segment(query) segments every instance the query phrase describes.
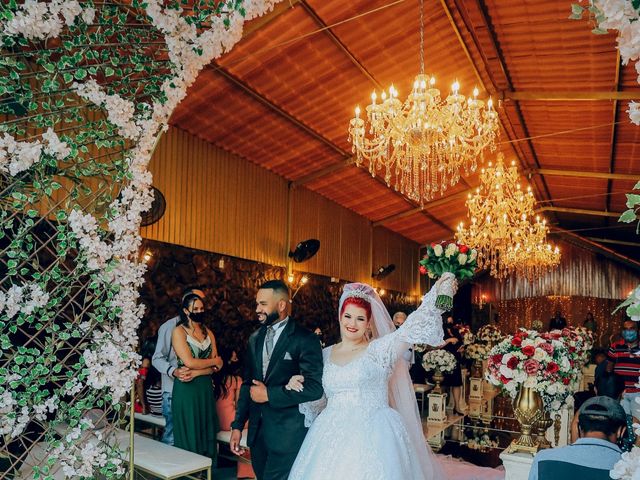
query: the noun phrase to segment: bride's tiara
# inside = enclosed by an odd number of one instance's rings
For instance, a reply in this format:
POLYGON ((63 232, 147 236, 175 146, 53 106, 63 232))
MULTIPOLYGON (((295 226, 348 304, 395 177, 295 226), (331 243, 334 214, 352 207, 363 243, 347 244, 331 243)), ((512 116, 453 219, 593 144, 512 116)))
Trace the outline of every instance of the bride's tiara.
POLYGON ((370 286, 363 284, 352 284, 347 286, 343 292, 343 298, 345 299, 354 297, 357 298, 361 298, 368 301, 370 303, 372 303, 374 299, 372 293, 376 292, 370 286))
POLYGON ((350 290, 352 291, 345 292, 346 296, 345 298, 353 298, 351 297, 361 298, 369 301, 370 302, 372 298, 371 295, 361 290, 350 290))

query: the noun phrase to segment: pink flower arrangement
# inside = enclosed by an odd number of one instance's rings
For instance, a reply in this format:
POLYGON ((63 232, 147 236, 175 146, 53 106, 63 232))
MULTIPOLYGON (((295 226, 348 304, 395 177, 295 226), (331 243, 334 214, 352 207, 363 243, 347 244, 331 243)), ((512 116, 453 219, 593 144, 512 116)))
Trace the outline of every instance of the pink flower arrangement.
POLYGON ((572 380, 576 375, 576 368, 570 358, 568 347, 564 344, 564 338, 561 333, 540 334, 536 331, 521 329, 513 335, 508 336, 491 349, 488 359, 488 367, 487 378, 493 385, 499 386, 514 399, 520 386, 531 387, 540 393, 547 409, 557 409, 567 402, 573 391, 574 385, 570 385, 572 380))

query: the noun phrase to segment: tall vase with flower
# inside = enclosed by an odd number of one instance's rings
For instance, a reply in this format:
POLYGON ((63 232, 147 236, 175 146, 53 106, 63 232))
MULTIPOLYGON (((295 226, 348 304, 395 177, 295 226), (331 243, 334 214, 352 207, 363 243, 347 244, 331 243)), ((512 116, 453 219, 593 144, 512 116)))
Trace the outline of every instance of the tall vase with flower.
MULTIPOLYGON (((569 360, 568 348, 561 339, 544 336, 533 330, 521 329, 513 335, 508 336, 493 348, 489 354, 487 379, 491 383, 501 388, 514 399, 514 412, 522 427, 522 435, 509 446, 510 451, 523 451, 535 453, 539 446, 540 441, 533 438, 533 430, 536 425, 541 429, 547 425, 544 421, 544 411, 557 411, 568 401, 573 391, 571 379, 575 376, 575 369, 569 360)), ((547 428, 538 432, 538 436, 543 435, 547 428)))

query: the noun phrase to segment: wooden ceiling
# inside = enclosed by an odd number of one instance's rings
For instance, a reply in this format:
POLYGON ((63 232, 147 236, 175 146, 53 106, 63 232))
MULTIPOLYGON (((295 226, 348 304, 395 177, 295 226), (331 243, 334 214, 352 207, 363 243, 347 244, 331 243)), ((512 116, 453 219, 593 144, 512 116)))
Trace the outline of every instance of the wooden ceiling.
MULTIPOLYGON (((477 173, 468 177, 421 209, 352 163, 346 128, 356 104, 366 105, 371 92, 394 84, 404 99, 419 68, 419 0, 283 0, 273 12, 248 24, 242 41, 231 52, 204 70, 170 121, 174 125, 280 175, 298 186, 304 186, 373 221, 420 243, 451 238, 456 225, 466 217, 465 196, 468 189, 479 184, 477 173)), ((532 186, 550 224, 575 240, 583 238, 591 246, 640 260, 640 241, 633 227, 617 224, 617 215, 625 209, 625 196, 640 177, 640 127, 631 125, 626 112, 630 98, 640 99, 640 88, 634 66, 621 66, 615 49, 615 35, 593 35, 588 21, 570 21, 571 1, 545 0, 425 0, 425 71, 434 74, 444 95, 456 78, 467 95, 476 86, 498 101, 502 128, 500 148, 508 159, 515 159, 532 186)))

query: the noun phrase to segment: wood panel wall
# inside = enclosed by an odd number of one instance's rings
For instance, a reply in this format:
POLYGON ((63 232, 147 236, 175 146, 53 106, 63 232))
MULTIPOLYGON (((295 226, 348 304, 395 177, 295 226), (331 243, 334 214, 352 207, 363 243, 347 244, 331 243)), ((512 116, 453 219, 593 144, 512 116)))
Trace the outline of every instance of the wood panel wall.
POLYGON ((396 263, 397 270, 380 283, 379 287, 415 295, 417 288, 418 245, 383 228, 373 228, 367 219, 307 189, 297 188, 290 191, 286 180, 266 170, 203 141, 172 126, 160 141, 150 165, 154 185, 164 193, 167 205, 165 215, 156 223, 140 231, 145 238, 278 266, 287 266, 286 252, 302 240, 315 237, 321 241, 321 249, 314 258, 300 265, 293 265, 293 269, 345 280, 372 283, 371 272, 381 264, 396 263), (287 245, 288 201, 291 201, 291 245, 287 245))

